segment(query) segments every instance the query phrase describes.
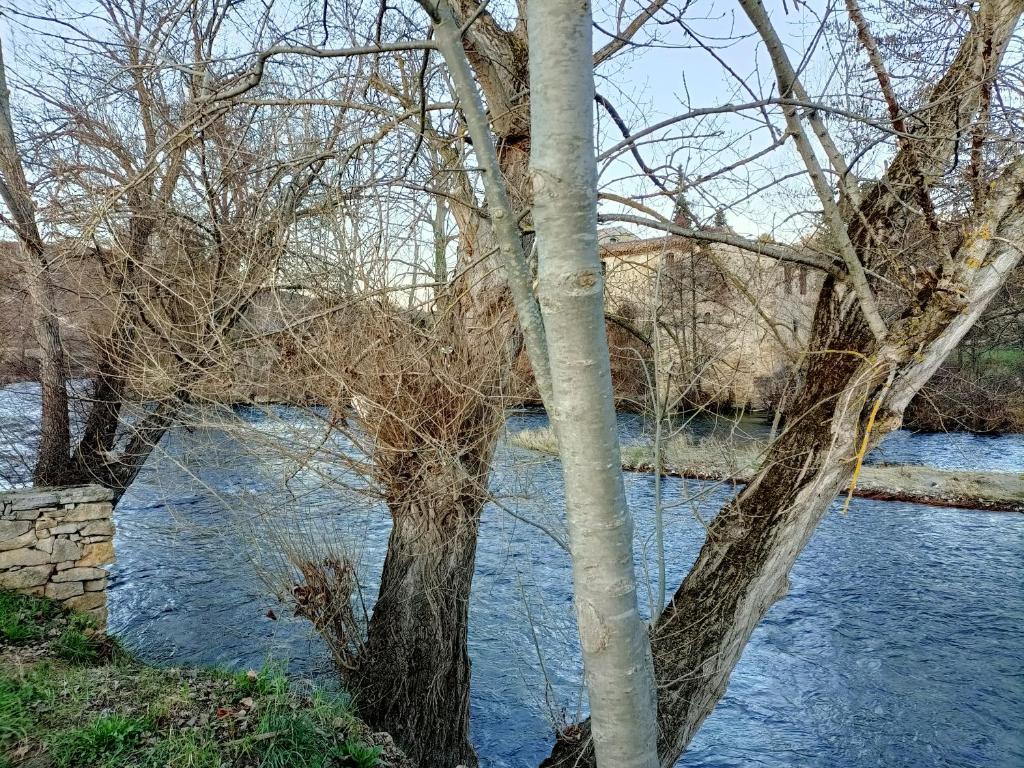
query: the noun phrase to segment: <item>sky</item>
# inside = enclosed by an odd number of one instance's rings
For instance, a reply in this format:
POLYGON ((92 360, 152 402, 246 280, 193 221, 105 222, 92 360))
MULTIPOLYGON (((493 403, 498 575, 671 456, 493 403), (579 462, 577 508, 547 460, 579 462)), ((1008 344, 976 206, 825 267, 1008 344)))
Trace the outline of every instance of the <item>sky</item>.
MULTIPOLYGON (((597 91, 613 102, 632 131, 687 110, 748 101, 775 94, 774 76, 762 46, 735 0, 702 0, 692 3, 676 0, 674 7, 688 6, 682 16, 686 31, 678 24, 649 23, 635 40, 645 44, 615 58, 597 71, 597 91), (729 71, 745 82, 746 91, 729 71), (709 51, 694 44, 698 38, 709 51)), ((688 200, 698 218, 709 222, 718 206, 725 206, 727 220, 734 229, 749 236, 767 234, 784 241, 798 238, 814 227, 816 202, 790 142, 764 157, 688 192, 688 200)), ((681 170, 690 181, 767 147, 773 139, 753 112, 693 119, 655 136, 664 141, 639 147, 648 165, 681 170)), ((794 63, 811 53, 804 72, 804 84, 813 97, 825 92, 840 100, 848 85, 864 90, 863 84, 841 82, 832 63, 836 38, 816 38, 822 17, 839 24, 846 19, 841 1, 799 2, 792 0, 766 0, 765 4, 794 63)), ((629 157, 602 164, 602 190, 621 195, 638 197, 664 215, 671 215, 673 202, 667 195, 649 197, 658 190, 648 180, 636 181, 637 167, 629 157)), ((18 23, 47 27, 23 15, 16 21, 9 15, 0 24, 13 85, 20 76, 34 77, 20 68, 24 34, 18 23)), ((643 0, 595 0, 595 49, 609 40, 605 32, 614 29, 617 8, 631 19, 643 0)), ((600 146, 606 148, 622 138, 604 111, 596 110, 600 146)), ((320 3, 280 2, 275 6, 282 19, 311 12, 320 3)), ((46 0, 33 0, 17 8, 23 14, 47 15, 46 0)), ((870 155, 858 170, 869 177, 877 167, 877 156, 870 155)), ((78 0, 73 7, 85 10, 93 6, 88 0, 78 0)), ((831 121, 842 141, 843 121, 831 121)), ((602 211, 621 210, 621 206, 605 202, 602 211)), ((863 0, 865 11, 871 15, 874 2, 863 0)), ((781 117, 774 112, 774 125, 782 127, 781 117)), ((673 169, 668 180, 673 184, 679 173, 673 169)))

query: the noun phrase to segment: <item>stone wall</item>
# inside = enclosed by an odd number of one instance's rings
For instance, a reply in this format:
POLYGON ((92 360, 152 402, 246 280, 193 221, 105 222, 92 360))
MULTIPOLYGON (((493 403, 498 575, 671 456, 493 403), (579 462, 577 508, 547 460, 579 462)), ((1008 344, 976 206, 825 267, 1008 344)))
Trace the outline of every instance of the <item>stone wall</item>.
POLYGON ((101 627, 105 627, 107 615, 107 571, 102 567, 114 561, 113 538, 113 509, 110 490, 97 486, 85 486, 49 489, 29 488, 0 493, 0 588, 54 599, 75 610, 92 616, 101 627))

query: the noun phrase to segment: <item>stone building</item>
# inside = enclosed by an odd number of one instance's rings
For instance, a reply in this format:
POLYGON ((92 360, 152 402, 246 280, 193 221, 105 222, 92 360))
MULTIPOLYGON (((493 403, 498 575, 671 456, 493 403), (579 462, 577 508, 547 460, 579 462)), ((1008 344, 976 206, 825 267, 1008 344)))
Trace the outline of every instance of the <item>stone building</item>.
POLYGON ((822 278, 818 273, 726 245, 701 243, 675 236, 641 239, 624 228, 616 227, 599 232, 600 253, 606 281, 606 308, 610 316, 643 328, 646 335, 653 334, 655 316, 659 322, 660 372, 665 375, 676 406, 691 405, 750 407, 759 408, 770 404, 787 368, 806 343, 822 278))

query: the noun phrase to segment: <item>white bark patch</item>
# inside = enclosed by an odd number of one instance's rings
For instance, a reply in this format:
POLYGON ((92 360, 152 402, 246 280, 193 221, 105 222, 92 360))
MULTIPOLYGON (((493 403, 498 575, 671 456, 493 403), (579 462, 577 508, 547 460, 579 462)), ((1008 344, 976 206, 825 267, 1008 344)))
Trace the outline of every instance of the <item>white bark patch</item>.
POLYGON ((603 652, 608 646, 610 638, 610 633, 602 619, 601 615, 590 602, 583 600, 578 603, 577 610, 579 621, 581 645, 586 654, 597 654, 603 652))

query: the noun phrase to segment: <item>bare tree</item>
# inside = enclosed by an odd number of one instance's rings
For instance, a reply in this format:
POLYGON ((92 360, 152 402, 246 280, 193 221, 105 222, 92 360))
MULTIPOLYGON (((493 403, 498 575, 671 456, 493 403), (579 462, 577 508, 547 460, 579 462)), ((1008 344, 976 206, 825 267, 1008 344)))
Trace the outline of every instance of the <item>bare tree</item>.
MULTIPOLYGON (((772 445, 759 474, 712 522, 701 554, 652 631, 659 695, 660 753, 662 765, 673 765, 724 692, 731 672, 758 622, 787 591, 789 570, 837 494, 854 484, 865 453, 900 424, 906 406, 973 324, 1022 257, 1019 241, 1024 227, 1024 164, 1018 156, 990 175, 985 196, 962 223, 964 236, 931 235, 926 242, 944 254, 938 272, 921 274, 909 290, 887 297, 888 319, 881 317, 876 301, 831 276, 826 278, 818 303, 810 349, 786 429, 772 445)), ((988 135, 985 95, 1024 9, 1020 2, 985 2, 973 18, 947 71, 930 89, 901 136, 901 143, 881 179, 864 192, 845 217, 828 216, 837 250, 877 275, 895 275, 919 259, 921 239, 903 240, 908 228, 929 231, 931 190, 949 178, 951 158, 971 135, 988 135)), ((741 3, 768 47, 783 94, 799 92, 793 70, 760 2, 741 3)), ((558 766, 594 764, 586 728, 565 732, 545 765, 558 766)), ((787 125, 804 140, 801 114, 787 110, 787 125)), ((817 160, 801 152, 811 179, 819 187, 817 160)), ((827 210, 833 193, 818 189, 827 210)), ((875 277, 867 289, 877 292, 884 278, 875 277)))
POLYGON ((10 105, 10 97, 2 51, 0 47, 0 196, 8 209, 9 217, 3 217, 2 222, 16 233, 19 242, 18 257, 32 303, 32 323, 35 339, 41 354, 39 376, 42 388, 40 443, 32 476, 36 485, 60 485, 68 479, 68 460, 71 440, 64 350, 51 273, 50 256, 40 234, 33 201, 17 145, 10 105))

